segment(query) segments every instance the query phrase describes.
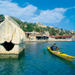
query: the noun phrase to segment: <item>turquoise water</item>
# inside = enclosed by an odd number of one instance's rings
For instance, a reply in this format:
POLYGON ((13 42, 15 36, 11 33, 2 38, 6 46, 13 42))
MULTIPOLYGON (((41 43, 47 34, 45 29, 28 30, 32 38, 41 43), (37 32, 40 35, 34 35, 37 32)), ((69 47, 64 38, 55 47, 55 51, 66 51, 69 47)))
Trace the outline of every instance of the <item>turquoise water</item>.
MULTIPOLYGON (((20 59, 14 60, 15 59, 10 59, 0 60, 0 75, 75 75, 75 63, 74 61, 72 62, 61 59, 49 53, 47 49, 45 48, 48 46, 53 44, 53 42, 27 42, 26 44, 26 48, 23 55, 20 59)), ((56 42, 61 51, 70 55, 71 55, 75 56, 75 42, 56 42)))

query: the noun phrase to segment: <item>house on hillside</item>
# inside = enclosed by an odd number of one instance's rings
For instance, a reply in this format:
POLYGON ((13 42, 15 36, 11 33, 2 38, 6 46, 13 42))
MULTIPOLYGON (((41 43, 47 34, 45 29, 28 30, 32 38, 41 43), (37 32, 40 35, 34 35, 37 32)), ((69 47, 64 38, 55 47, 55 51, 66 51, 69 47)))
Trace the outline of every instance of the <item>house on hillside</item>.
POLYGON ((26 37, 30 40, 35 40, 33 41, 38 40, 48 40, 49 36, 48 38, 48 35, 40 33, 41 32, 37 32, 33 31, 34 32, 25 32, 26 37))
POLYGON ((72 35, 59 35, 53 36, 55 35, 50 35, 51 38, 60 39, 68 39, 72 38, 72 35))
POLYGON ((35 23, 40 27, 45 28, 47 27, 47 25, 44 25, 38 22, 35 23))

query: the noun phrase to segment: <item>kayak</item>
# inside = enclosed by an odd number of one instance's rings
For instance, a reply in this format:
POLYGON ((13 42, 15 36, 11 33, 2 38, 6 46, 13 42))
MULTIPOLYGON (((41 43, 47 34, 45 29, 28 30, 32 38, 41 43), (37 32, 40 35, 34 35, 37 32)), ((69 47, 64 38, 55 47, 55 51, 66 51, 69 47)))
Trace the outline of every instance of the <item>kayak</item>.
POLYGON ((59 57, 70 61, 74 61, 75 60, 75 56, 71 56, 63 53, 57 50, 58 51, 54 51, 50 49, 52 48, 48 47, 49 52, 50 52, 55 55, 59 57))

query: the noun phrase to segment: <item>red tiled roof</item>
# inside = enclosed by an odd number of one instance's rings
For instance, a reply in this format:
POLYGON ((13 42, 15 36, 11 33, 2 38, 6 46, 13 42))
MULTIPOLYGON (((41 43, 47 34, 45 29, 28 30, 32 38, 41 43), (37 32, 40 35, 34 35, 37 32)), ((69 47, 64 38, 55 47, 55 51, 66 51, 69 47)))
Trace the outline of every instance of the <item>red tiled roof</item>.
POLYGON ((50 35, 50 37, 55 38, 71 38, 73 36, 71 35, 59 35, 53 36, 55 35, 50 35))

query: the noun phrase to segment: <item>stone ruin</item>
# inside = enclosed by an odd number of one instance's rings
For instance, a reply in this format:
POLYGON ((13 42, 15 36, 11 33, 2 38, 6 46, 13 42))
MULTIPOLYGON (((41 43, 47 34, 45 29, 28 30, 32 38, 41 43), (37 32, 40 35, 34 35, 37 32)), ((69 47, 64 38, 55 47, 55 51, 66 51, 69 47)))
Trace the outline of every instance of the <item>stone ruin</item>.
POLYGON ((0 23, 0 58, 6 58, 15 57, 13 58, 18 57, 18 55, 22 52, 25 47, 25 37, 26 39, 25 34, 23 31, 19 26, 11 17, 7 16, 5 16, 5 20, 4 21, 0 23))

